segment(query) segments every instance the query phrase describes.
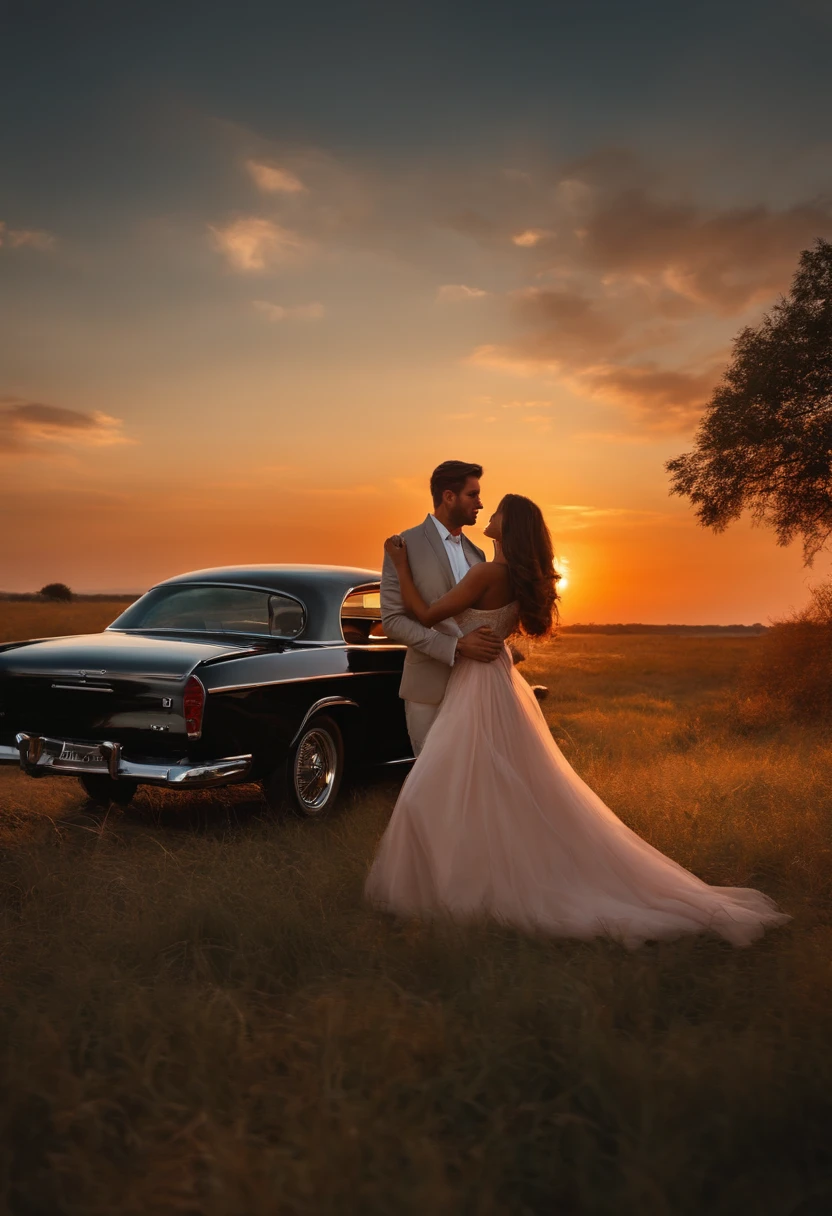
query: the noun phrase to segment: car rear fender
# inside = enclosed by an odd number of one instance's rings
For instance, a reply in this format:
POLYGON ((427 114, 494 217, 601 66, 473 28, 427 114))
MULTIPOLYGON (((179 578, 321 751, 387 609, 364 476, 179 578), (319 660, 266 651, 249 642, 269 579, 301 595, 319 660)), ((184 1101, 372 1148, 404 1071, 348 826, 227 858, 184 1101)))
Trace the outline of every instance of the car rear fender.
POLYGON ((343 696, 332 695, 319 698, 307 709, 290 743, 290 747, 297 743, 307 725, 320 715, 325 715, 331 718, 338 724, 344 739, 347 756, 354 752, 360 741, 361 717, 358 702, 343 696))

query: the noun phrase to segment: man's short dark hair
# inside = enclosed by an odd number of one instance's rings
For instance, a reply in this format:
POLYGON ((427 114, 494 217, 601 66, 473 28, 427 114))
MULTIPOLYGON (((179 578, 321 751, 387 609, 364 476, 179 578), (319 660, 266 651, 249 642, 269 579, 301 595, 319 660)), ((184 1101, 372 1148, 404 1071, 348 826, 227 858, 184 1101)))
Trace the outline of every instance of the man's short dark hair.
POLYGON ((430 481, 430 489, 434 506, 438 506, 442 504, 444 491, 449 490, 456 494, 461 493, 468 479, 473 477, 479 479, 483 474, 483 469, 481 465, 462 461, 450 460, 442 463, 433 471, 430 481))

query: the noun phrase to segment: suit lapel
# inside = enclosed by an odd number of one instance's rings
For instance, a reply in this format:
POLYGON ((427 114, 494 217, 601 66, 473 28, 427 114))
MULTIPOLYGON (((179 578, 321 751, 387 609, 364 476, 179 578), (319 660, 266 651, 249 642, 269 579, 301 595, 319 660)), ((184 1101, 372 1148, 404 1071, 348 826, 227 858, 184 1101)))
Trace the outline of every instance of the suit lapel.
POLYGON ((424 529, 426 537, 438 560, 448 591, 456 585, 449 559, 444 544, 430 515, 425 520, 424 529))
POLYGON ((462 533, 462 546, 467 555, 469 564, 481 562, 486 560, 485 556, 482 551, 462 533))

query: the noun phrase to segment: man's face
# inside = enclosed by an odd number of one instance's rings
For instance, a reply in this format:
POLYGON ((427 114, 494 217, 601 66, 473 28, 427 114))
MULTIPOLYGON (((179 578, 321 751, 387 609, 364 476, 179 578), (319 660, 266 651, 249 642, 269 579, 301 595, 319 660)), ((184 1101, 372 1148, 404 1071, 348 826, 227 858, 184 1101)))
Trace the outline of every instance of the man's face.
POLYGON ((458 527, 472 526, 476 524, 477 514, 482 508, 482 503, 480 499, 480 483, 478 478, 469 477, 461 492, 457 495, 453 495, 449 492, 446 493, 446 502, 448 503, 449 513, 453 526, 458 527))

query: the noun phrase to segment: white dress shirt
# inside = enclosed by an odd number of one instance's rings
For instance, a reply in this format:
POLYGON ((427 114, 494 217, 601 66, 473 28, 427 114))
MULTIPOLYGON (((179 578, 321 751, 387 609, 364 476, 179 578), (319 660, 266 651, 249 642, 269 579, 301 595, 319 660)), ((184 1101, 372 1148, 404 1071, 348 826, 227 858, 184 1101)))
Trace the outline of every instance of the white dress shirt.
POLYGON ((445 550, 448 556, 456 584, 468 573, 469 563, 463 546, 461 533, 453 536, 435 515, 430 515, 444 543, 445 550))

